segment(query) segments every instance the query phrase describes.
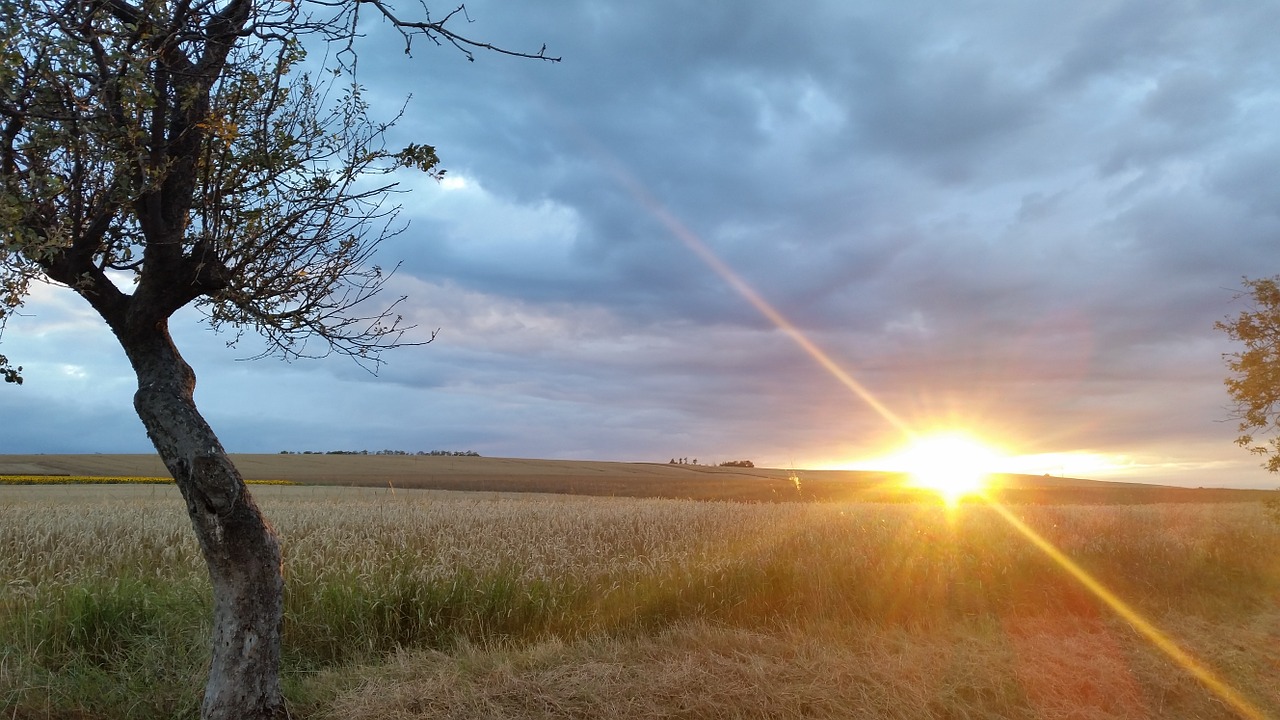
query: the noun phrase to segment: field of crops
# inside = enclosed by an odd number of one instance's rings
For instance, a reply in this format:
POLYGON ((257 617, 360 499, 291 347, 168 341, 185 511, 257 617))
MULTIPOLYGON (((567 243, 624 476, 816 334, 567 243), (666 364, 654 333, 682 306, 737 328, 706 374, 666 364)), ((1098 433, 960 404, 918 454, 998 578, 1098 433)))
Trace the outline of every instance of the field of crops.
MULTIPOLYGON (((323 487, 257 487, 254 492, 284 539, 286 558, 286 681, 293 714, 301 718, 878 717, 923 718, 1212 718, 1280 716, 1280 529, 1258 505, 1018 506, 1009 512, 1155 629, 1184 659, 1159 648, 993 508, 970 504, 952 512, 933 504, 715 502, 323 487), (1209 678, 1183 668, 1189 657, 1209 678)), ((47 487, 0 487, 0 717, 194 718, 207 659, 208 579, 175 489, 161 486, 47 487)))
MULTIPOLYGON (((931 495, 904 486, 906 475, 888 472, 724 467, 706 465, 415 455, 251 454, 231 456, 237 467, 249 481, 287 480, 309 485, 471 491, 530 492, 575 495, 768 502, 912 502, 931 495)), ((996 475, 990 478, 989 494, 1008 504, 1110 504, 1256 502, 1273 495, 1274 491, 1213 488, 1188 488, 1027 475, 996 475)), ((163 477, 168 471, 154 454, 0 455, 0 476, 124 476, 163 477)))
MULTIPOLYGON (((172 477, 140 476, 99 476, 55 475, 0 475, 0 486, 13 485, 174 485, 172 477)), ((246 481, 252 485, 296 485, 295 481, 281 480, 254 480, 246 481)))

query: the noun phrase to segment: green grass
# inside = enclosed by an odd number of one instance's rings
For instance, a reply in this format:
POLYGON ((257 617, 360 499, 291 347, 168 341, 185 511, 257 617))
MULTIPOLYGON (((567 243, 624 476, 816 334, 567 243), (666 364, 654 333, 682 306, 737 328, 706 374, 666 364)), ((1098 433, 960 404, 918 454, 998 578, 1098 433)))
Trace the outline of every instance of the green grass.
MULTIPOLYGON (((447 712, 465 718, 489 704, 514 708, 504 717, 557 717, 524 708, 496 688, 532 694, 525 700, 604 714, 608 698, 629 697, 660 675, 669 683, 668 716, 684 703, 712 712, 699 696, 717 681, 744 684, 740 695, 779 710, 798 692, 817 717, 842 717, 863 697, 888 718, 896 706, 925 708, 918 717, 1036 717, 1035 706, 1100 708, 1122 691, 1193 717, 1214 717, 1215 700, 988 507, 966 506, 951 514, 938 505, 815 504, 761 505, 680 501, 459 495, 297 488, 254 490, 284 540, 286 559, 285 677, 287 694, 300 717, 384 716, 423 705, 409 686, 412 676, 458 683, 447 712), (796 688, 795 671, 824 658, 849 680, 796 688), (1130 669, 1137 690, 1114 687, 1088 664, 1102 654, 1130 669), (544 678, 585 664, 583 681, 598 684, 599 697, 577 697, 570 681, 544 678), (687 663, 707 684, 687 687, 661 670, 668 663, 687 663), (891 678, 895 670, 931 674, 923 696, 891 678), (751 689, 753 673, 768 666, 778 687, 751 689), (541 676, 558 695, 534 701, 533 683, 541 676), (842 647, 863 635, 871 648, 859 656, 842 647), (400 698, 409 705, 389 707, 384 698, 400 698), (612 675, 590 663, 610 663, 612 675)), ((105 487, 70 496, 55 488, 11 488, 0 513, 0 717, 195 717, 207 658, 208 582, 182 507, 171 489, 105 487)), ((1019 507, 1016 515, 1272 715, 1280 715, 1279 528, 1254 504, 1117 507, 1019 507)), ((1133 710, 1080 717, 1146 717, 1133 710)), ((744 717, 774 717, 734 703, 744 717)))

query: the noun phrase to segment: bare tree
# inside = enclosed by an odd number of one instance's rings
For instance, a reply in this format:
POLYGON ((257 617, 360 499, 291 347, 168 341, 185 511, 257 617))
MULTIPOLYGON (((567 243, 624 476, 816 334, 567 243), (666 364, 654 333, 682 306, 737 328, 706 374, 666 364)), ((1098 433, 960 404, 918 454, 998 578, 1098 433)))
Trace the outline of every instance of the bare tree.
MULTIPOLYGON (((543 53, 510 52, 456 34, 449 22, 466 17, 462 6, 436 21, 421 7, 417 18, 401 17, 387 0, 0 0, 0 330, 37 281, 66 286, 86 300, 116 336, 138 377, 135 410, 181 491, 212 580, 214 607, 211 667, 201 712, 203 718, 266 718, 284 715, 279 676, 283 585, 279 542, 193 399, 195 376, 171 340, 168 320, 185 305, 198 306, 212 328, 255 332, 267 340, 265 353, 294 358, 339 353, 376 367, 382 350, 411 342, 395 309, 401 300, 380 297, 389 276, 371 261, 378 243, 398 231, 389 173, 410 166, 439 176, 435 149, 425 144, 389 149, 384 136, 395 120, 374 122, 355 82, 357 21, 371 11, 399 30, 408 53, 416 37, 466 52, 482 50, 555 61, 543 53), (331 61, 312 74, 304 73, 304 44, 323 44, 331 61)), ((0 355, 0 376, 20 383, 21 370, 0 355)))

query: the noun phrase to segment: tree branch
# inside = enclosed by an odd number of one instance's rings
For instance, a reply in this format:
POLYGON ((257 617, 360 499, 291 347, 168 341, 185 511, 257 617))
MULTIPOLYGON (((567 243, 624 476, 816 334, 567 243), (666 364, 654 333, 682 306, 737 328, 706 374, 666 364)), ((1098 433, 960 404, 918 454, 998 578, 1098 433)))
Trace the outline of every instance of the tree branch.
POLYGON ((472 62, 475 58, 472 50, 483 50, 513 57, 560 62, 562 57, 547 56, 545 43, 536 53, 514 51, 489 43, 476 41, 454 32, 446 26, 449 21, 460 14, 470 23, 464 4, 460 5, 445 16, 442 20, 432 21, 427 12, 427 19, 420 21, 407 20, 398 16, 390 5, 384 0, 355 0, 358 5, 369 5, 374 8, 400 32, 405 41, 405 55, 411 55, 411 45, 414 35, 423 35, 438 46, 443 44, 441 38, 463 53, 472 62))

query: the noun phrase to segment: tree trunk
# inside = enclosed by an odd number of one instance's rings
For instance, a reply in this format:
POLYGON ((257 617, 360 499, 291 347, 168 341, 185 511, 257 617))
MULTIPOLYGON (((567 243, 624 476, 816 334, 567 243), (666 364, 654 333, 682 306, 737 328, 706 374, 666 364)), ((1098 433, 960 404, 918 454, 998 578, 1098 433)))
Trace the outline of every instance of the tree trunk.
POLYGON ((211 664, 200 716, 205 720, 278 718, 286 716, 279 684, 279 668, 283 604, 283 582, 280 547, 277 537, 248 492, 243 479, 194 404, 195 375, 171 341, 164 321, 142 334, 118 334, 137 375, 139 387, 134 405, 155 447, 181 491, 211 577, 214 606, 211 664))

